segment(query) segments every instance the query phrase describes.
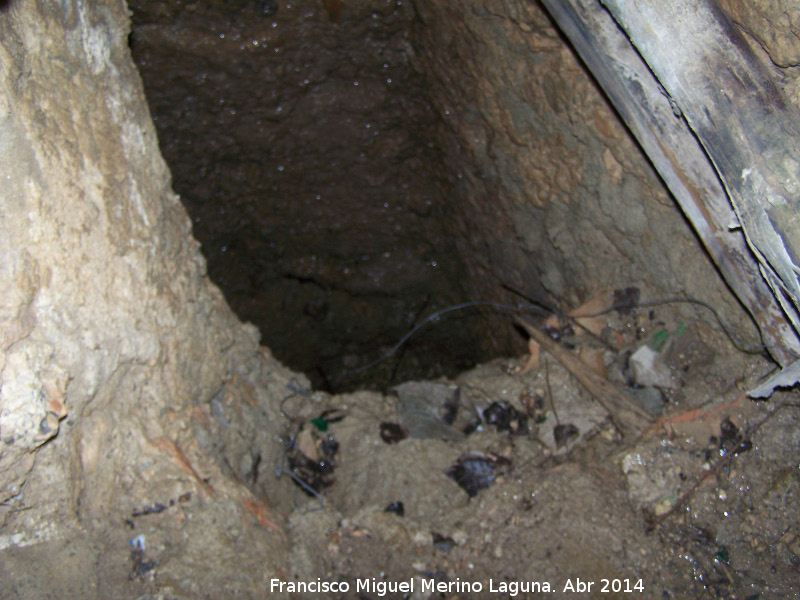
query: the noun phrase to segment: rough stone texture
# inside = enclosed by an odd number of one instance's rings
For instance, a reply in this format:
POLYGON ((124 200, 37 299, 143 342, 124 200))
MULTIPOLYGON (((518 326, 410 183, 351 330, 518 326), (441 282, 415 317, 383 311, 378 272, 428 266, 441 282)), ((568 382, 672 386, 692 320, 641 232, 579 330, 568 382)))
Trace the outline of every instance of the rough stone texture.
POLYGON ((783 88, 784 94, 796 107, 800 107, 800 63, 800 9, 793 0, 718 0, 717 4, 737 26, 745 32, 748 40, 754 48, 758 47, 765 52, 776 67, 776 84, 783 88))
POLYGON ((172 2, 133 0, 133 54, 143 78, 165 156, 209 262, 209 272, 237 314, 259 326, 264 344, 293 368, 307 373, 316 386, 339 390, 369 383, 378 388, 409 378, 453 374, 483 358, 520 349, 506 321, 463 313, 443 321, 404 347, 398 363, 387 363, 362 375, 342 373, 376 359, 424 317, 449 305, 472 300, 513 300, 479 266, 488 262, 481 224, 469 224, 467 233, 452 224, 470 220, 453 189, 454 172, 434 137, 439 116, 429 105, 423 77, 409 64, 414 54, 409 32, 416 16, 412 4, 381 0, 351 3, 337 16, 328 13, 318 0, 280 3, 276 14, 265 16, 258 2, 212 0, 180 6, 172 2), (458 248, 453 239, 467 235, 458 248))
POLYGON ((555 298, 573 305, 602 287, 640 286, 645 298, 670 297, 679 292, 712 300, 729 320, 741 318, 741 313, 665 188, 591 79, 536 3, 496 0, 475 8, 470 2, 425 3, 417 7, 421 18, 416 66, 427 74, 433 103, 445 123, 439 138, 452 169, 464 177, 455 194, 472 207, 472 223, 513 222, 511 233, 500 226, 489 241, 492 273, 518 288, 537 296, 539 283, 555 298), (455 74, 452 64, 462 65, 455 74))
POLYGON ((792 0, 718 0, 718 5, 739 25, 758 41, 776 65, 783 67, 800 67, 800 7, 792 0))
POLYGON ((347 373, 376 359, 426 316, 449 305, 467 301, 521 302, 507 287, 552 305, 573 306, 605 287, 640 286, 646 299, 686 294, 714 301, 728 321, 744 317, 663 185, 591 79, 537 4, 525 2, 372 2, 350 5, 331 15, 315 0, 281 3, 276 14, 264 16, 258 3, 210 1, 180 7, 163 1, 134 1, 133 52, 143 76, 165 156, 209 262, 209 271, 238 315, 259 325, 264 343, 292 367, 307 373, 316 385, 345 390, 367 382, 374 387, 447 373, 481 359, 521 351, 506 319, 452 315, 409 341, 397 358, 362 373, 347 373))
MULTIPOLYGON (((228 508, 213 528, 239 521, 243 536, 264 549, 268 574, 271 548, 280 546, 278 534, 267 527, 251 527, 245 499, 266 525, 273 525, 261 501, 243 486, 222 475, 216 462, 199 462, 195 428, 202 430, 211 398, 223 388, 245 389, 245 379, 261 377, 261 389, 285 374, 280 366, 268 367, 259 353, 256 328, 240 323, 205 276, 205 263, 191 234, 190 220, 170 187, 169 174, 158 151, 155 133, 127 44, 128 16, 124 3, 110 0, 88 4, 80 2, 47 3, 11 2, 0 10, 0 60, 4 74, 0 96, 0 146, 4 158, 0 194, 0 319, 3 335, 0 356, 0 543, 6 590, 39 597, 50 583, 22 576, 39 543, 48 541, 72 547, 58 567, 67 591, 69 577, 81 577, 87 562, 119 562, 120 581, 97 581, 90 587, 100 595, 121 597, 130 567, 128 539, 146 531, 129 531, 124 522, 134 509, 190 497, 189 505, 172 508, 174 539, 164 541, 178 550, 191 523, 181 525, 178 513, 194 510, 199 520, 228 508), (193 463, 216 491, 186 468, 193 463), (95 541, 77 531, 103 531, 95 541)), ((231 541, 221 537, 205 550, 219 552, 223 563, 233 559, 231 541)), ((242 427, 238 433, 258 448, 257 435, 269 436, 242 427)), ((264 458, 272 462, 279 446, 271 439, 264 458)), ((257 409, 256 397, 239 412, 257 409)), ((157 559, 169 573, 169 558, 157 559)), ((274 416, 274 407, 260 409, 274 416)))
POLYGON ((800 10, 792 0, 754 0, 746 2, 739 0, 718 0, 717 4, 735 24, 745 32, 747 41, 754 50, 766 53, 775 66, 775 83, 782 88, 785 96, 795 107, 800 108, 800 61, 800 10))

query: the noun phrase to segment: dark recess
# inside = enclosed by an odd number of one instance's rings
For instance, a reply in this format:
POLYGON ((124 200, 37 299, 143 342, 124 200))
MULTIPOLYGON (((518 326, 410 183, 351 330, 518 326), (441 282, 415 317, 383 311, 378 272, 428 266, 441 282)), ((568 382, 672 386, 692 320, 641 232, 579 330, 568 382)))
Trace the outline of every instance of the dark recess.
POLYGON ((516 301, 480 268, 486 261, 480 230, 494 224, 470 221, 470 210, 454 191, 458 176, 437 142, 444 124, 427 99, 425 75, 414 69, 413 30, 421 26, 410 3, 365 2, 346 5, 341 12, 324 10, 328 4, 314 0, 280 3, 274 12, 255 0, 210 0, 200 3, 130 0, 133 16, 131 48, 143 80, 163 153, 208 262, 208 272, 239 317, 260 327, 263 342, 280 361, 307 374, 314 386, 336 392, 364 388, 385 388, 402 380, 451 376, 489 358, 521 351, 521 337, 514 333, 507 318, 482 308, 451 313, 421 330, 389 360, 367 370, 353 371, 381 356, 422 319, 448 305, 477 300, 516 301), (476 233, 465 240, 464 230, 476 233))

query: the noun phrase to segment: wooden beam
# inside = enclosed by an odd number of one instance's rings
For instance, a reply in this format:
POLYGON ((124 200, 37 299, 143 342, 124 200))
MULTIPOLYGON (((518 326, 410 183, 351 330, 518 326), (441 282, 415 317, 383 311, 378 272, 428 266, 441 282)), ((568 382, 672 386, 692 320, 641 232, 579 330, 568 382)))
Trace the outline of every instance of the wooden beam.
MULTIPOLYGON (((592 73, 667 185, 732 290, 753 317, 761 332, 765 344, 800 351, 800 342, 791 322, 793 310, 789 310, 789 319, 778 302, 785 299, 782 293, 775 294, 776 281, 762 276, 763 265, 751 249, 753 239, 744 235, 742 229, 730 227, 742 223, 749 235, 751 215, 736 211, 719 177, 701 136, 696 134, 685 108, 683 96, 674 96, 669 88, 677 83, 671 78, 665 86, 655 77, 659 73, 646 63, 631 43, 629 27, 648 43, 647 47, 662 61, 678 63, 700 59, 694 54, 686 58, 683 37, 659 36, 663 20, 667 18, 665 5, 692 4, 690 0, 654 2, 608 1, 610 12, 601 5, 600 0, 543 0, 544 5, 592 73), (635 26, 623 19, 624 32, 613 18, 619 13, 648 13, 648 19, 638 19, 635 26), (642 9, 645 4, 650 7, 650 13, 642 9)), ((794 358, 783 352, 774 352, 775 359, 785 365, 794 358)), ((692 35, 704 38, 701 24, 692 35)), ((725 122, 725 114, 717 114, 717 121, 725 122)), ((695 71, 702 72, 704 62, 700 61, 695 71)), ((736 170, 736 166, 726 166, 727 172, 736 170)), ((680 81, 679 74, 672 74, 680 81)))
POLYGON ((541 331, 521 317, 517 317, 515 321, 526 330, 529 335, 547 352, 557 360, 567 369, 608 412, 622 436, 629 439, 642 433, 652 424, 653 418, 644 410, 640 404, 621 388, 591 370, 584 362, 554 341, 545 333, 541 331))

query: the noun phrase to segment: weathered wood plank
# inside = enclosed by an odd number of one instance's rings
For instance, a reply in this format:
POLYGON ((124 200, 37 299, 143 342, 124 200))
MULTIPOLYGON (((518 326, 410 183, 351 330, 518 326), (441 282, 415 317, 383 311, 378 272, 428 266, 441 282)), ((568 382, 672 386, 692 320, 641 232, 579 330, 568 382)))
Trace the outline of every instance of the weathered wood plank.
POLYGON ((667 0, 656 2, 621 0, 602 0, 683 115, 713 164, 732 202, 748 243, 758 260, 760 269, 796 331, 800 331, 797 307, 800 300, 800 284, 797 273, 800 254, 800 147, 800 112, 786 101, 767 65, 754 54, 738 29, 732 25, 712 0, 667 0))
MULTIPOLYGON (((798 338, 760 272, 759 265, 741 230, 731 230, 730 224, 737 221, 735 212, 708 156, 674 102, 667 93, 611 15, 597 0, 543 0, 544 5, 570 41, 632 132, 675 197, 728 284, 759 325, 765 344, 781 346, 794 350, 800 350, 798 338)), ((774 357, 782 364, 787 364, 792 356, 777 352, 774 357)), ((675 53, 675 43, 668 43, 668 48, 675 53)))
POLYGON ((608 412, 623 437, 631 438, 644 432, 653 422, 653 418, 644 410, 640 404, 625 391, 610 381, 593 372, 584 362, 553 340, 545 333, 541 331, 521 317, 516 317, 516 322, 525 329, 530 336, 547 352, 557 360, 567 369, 608 412))

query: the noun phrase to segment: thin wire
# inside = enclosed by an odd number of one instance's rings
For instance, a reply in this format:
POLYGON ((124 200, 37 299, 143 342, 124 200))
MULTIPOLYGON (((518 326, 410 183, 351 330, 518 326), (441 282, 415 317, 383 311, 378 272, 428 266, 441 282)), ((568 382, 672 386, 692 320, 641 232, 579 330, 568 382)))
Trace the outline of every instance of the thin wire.
POLYGON ((312 391, 300 385, 296 378, 293 377, 286 386, 292 393, 283 398, 279 404, 279 408, 281 415, 288 419, 291 423, 295 421, 296 417, 285 411, 285 403, 289 400, 299 395, 306 397, 311 394, 312 391))
POLYGON ((320 505, 318 507, 305 509, 301 509, 300 510, 296 487, 294 491, 294 504, 300 515, 325 509, 325 501, 323 496, 302 480, 292 471, 287 471, 288 475, 305 490, 314 496, 318 500, 320 505))
POLYGON ((414 334, 431 321, 438 320, 442 315, 461 309, 478 306, 488 306, 517 313, 535 310, 541 310, 549 313, 553 313, 552 309, 548 309, 544 307, 528 307, 524 309, 519 307, 505 304, 487 301, 475 301, 454 305, 433 313, 416 325, 395 344, 392 348, 379 358, 367 364, 360 367, 344 371, 341 375, 347 375, 361 372, 378 364, 389 358, 396 353, 399 348, 403 346, 414 334))
POLYGON ((677 303, 689 303, 701 306, 705 308, 711 312, 725 333, 737 349, 747 354, 760 354, 763 350, 774 349, 782 351, 788 354, 796 359, 800 359, 800 355, 786 348, 776 345, 765 345, 749 346, 740 340, 732 330, 725 322, 718 313, 716 309, 707 302, 691 297, 669 297, 671 298, 662 299, 639 303, 634 306, 617 305, 605 310, 590 314, 582 315, 569 315, 571 319, 586 318, 600 316, 621 308, 631 310, 633 310, 666 304, 677 303))
POLYGON ((283 448, 275 473, 276 478, 280 478, 282 474, 287 452, 293 447, 300 430, 302 426, 302 423, 298 423, 295 431, 286 443, 283 444, 283 448))
POLYGON ((299 395, 304 397, 308 397, 312 391, 300 385, 296 378, 292 378, 285 386, 292 392, 282 399, 279 405, 281 415, 286 418, 292 423, 297 423, 294 432, 283 446, 279 461, 275 470, 275 474, 276 478, 280 478, 284 472, 308 493, 314 496, 319 503, 319 506, 315 508, 300 510, 296 487, 293 496, 296 509, 302 514, 324 509, 325 505, 324 497, 320 493, 305 482, 291 469, 284 470, 287 452, 293 448, 305 420, 296 418, 285 411, 284 406, 287 401, 299 395))
POLYGON ((450 312, 478 306, 486 306, 516 313, 531 312, 542 312, 574 320, 599 316, 621 309, 634 311, 640 309, 655 306, 674 303, 688 303, 702 306, 711 312, 723 330, 726 335, 737 349, 747 354, 761 354, 763 350, 776 349, 788 354, 796 359, 800 359, 800 355, 784 347, 776 345, 767 345, 749 346, 741 341, 723 320, 714 307, 704 301, 691 297, 671 297, 669 298, 637 303, 634 307, 619 303, 610 308, 590 314, 569 315, 537 303, 526 307, 515 306, 489 301, 482 301, 468 302, 451 306, 433 313, 416 325, 406 334, 388 351, 378 358, 363 366, 342 372, 339 377, 362 372, 392 357, 397 351, 401 347, 424 326, 450 312))

